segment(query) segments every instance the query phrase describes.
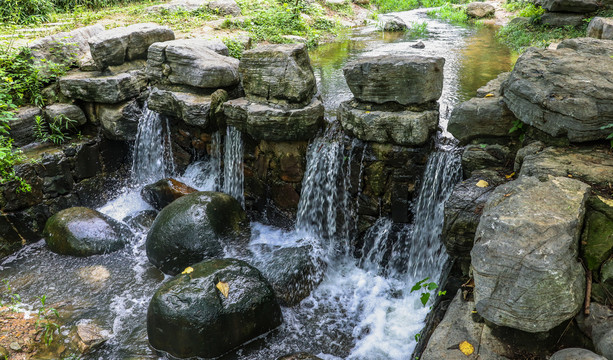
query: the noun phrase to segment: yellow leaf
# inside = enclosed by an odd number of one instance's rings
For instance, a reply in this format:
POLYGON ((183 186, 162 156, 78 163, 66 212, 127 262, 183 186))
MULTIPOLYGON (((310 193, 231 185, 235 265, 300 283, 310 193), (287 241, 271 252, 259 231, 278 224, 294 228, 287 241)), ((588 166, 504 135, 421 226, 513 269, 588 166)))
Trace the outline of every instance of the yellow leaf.
POLYGON ((505 174, 506 179, 508 179, 512 178, 515 174, 515 172, 510 173, 512 174, 506 175, 505 174))
POLYGON ((221 281, 216 284, 217 289, 224 295, 224 297, 228 298, 229 292, 229 284, 224 282, 221 282, 221 281))
POLYGON ((464 341, 458 345, 461 352, 467 356, 473 354, 474 350, 474 349, 473 345, 472 345, 466 341, 464 341))
POLYGON ((182 273, 183 274, 189 274, 193 272, 195 270, 191 267, 187 267, 182 273))
POLYGON ((489 93, 484 96, 487 98, 496 96, 492 93, 489 93))
POLYGON ((489 185, 489 183, 487 181, 483 180, 479 180, 476 185, 478 187, 485 188, 483 187, 488 187, 489 185))

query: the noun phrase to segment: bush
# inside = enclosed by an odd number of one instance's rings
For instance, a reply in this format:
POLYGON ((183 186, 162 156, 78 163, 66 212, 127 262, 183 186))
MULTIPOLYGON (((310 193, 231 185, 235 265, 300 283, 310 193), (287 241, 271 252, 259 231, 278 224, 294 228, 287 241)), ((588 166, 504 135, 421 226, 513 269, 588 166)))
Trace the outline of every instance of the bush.
POLYGON ((497 36, 498 39, 514 51, 520 53, 533 46, 544 48, 554 42, 569 38, 584 37, 586 34, 587 23, 579 28, 569 26, 558 28, 552 28, 544 25, 536 24, 525 24, 517 23, 515 24, 509 24, 499 29, 497 36))
POLYGON ((54 10, 54 6, 51 0, 0 0, 0 22, 4 23, 23 24, 27 24, 44 22, 50 20, 50 15, 54 10))
POLYGON ((437 9, 430 10, 427 14, 432 17, 441 19, 449 22, 455 24, 466 24, 468 21, 468 16, 462 7, 455 6, 450 3, 446 3, 446 4, 437 9))

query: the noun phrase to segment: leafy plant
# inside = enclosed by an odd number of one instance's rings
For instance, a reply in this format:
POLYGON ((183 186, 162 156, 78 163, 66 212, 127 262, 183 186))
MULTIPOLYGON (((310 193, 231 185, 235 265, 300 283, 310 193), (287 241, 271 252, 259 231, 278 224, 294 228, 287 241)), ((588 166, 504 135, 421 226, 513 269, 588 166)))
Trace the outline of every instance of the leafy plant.
POLYGON ((54 10, 54 3, 50 0, 0 0, 0 23, 24 24, 28 24, 45 22, 50 20, 50 15, 54 10))
MULTIPOLYGON (((605 138, 610 140, 611 149, 612 147, 613 149, 613 132, 612 132, 605 138)), ((606 125, 605 125, 600 128, 603 129, 613 128, 613 123, 610 124, 606 125)))
POLYGON ((230 56, 236 58, 236 59, 240 59, 245 49, 244 43, 238 40, 229 38, 225 38, 221 41, 228 47, 229 53, 230 56))
POLYGON ((444 20, 449 22, 453 24, 464 24, 468 23, 468 16, 462 7, 455 6, 450 3, 447 3, 437 9, 434 9, 427 12, 428 16, 444 20))
POLYGON ((520 142, 524 142, 525 134, 524 123, 519 120, 520 119, 515 119, 513 122, 511 129, 509 129, 509 134, 515 133, 515 132, 519 133, 519 138, 520 142))
POLYGON ((54 320, 59 319, 59 314, 55 308, 49 307, 46 306, 46 295, 42 295, 39 299, 41 303, 37 313, 37 319, 35 323, 35 327, 42 330, 42 338, 44 342, 49 346, 53 340, 53 336, 55 331, 59 329, 59 325, 54 320))
POLYGON ((8 306, 12 308, 14 308, 19 305, 21 304, 21 299, 19 294, 13 292, 13 290, 8 280, 3 280, 3 281, 5 285, 5 291, 0 298, 0 306, 8 306))
POLYGON ((412 22, 411 24, 406 31, 408 35, 412 38, 421 38, 425 37, 428 33, 427 22, 412 22))
POLYGON ((49 122, 44 121, 40 116, 35 117, 34 133, 37 139, 43 142, 51 142, 57 145, 61 144, 71 139, 72 138, 68 135, 70 130, 75 130, 77 121, 70 119, 64 115, 60 114, 49 122))
POLYGON ((533 24, 512 23, 500 28, 496 35, 497 39, 513 50, 520 53, 532 46, 546 48, 549 44, 570 38, 583 37, 586 35, 587 23, 577 28, 569 26, 554 28, 538 24, 533 24))
MULTIPOLYGON (((426 278, 419 281, 412 287, 410 292, 412 293, 416 291, 422 291, 422 294, 420 296, 420 301, 425 307, 431 296, 430 292, 437 289, 438 285, 434 282, 428 282, 429 277, 426 278)), ((446 291, 439 291, 437 295, 441 296, 446 294, 446 291)))

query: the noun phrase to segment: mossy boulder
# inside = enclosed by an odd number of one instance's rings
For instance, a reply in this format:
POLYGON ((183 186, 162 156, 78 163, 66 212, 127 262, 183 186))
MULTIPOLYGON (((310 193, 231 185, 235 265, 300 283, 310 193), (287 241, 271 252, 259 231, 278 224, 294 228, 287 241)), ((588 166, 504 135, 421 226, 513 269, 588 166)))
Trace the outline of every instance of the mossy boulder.
POLYGON ((585 224, 582 235, 582 255, 589 270, 597 271, 600 267, 613 253, 613 208, 611 200, 598 196, 591 196, 588 200, 588 209, 586 216, 585 224))
POLYGON ((215 358, 279 326, 282 322, 282 314, 271 286, 257 269, 240 260, 232 259, 213 259, 193 265, 191 272, 179 275, 159 288, 150 302, 147 314, 147 331, 150 344, 156 349, 166 352, 175 357, 186 358, 192 357, 215 358), (228 285, 227 297, 216 287, 221 282, 228 285))
POLYGON ((43 233, 46 243, 50 250, 58 254, 82 257, 113 252, 121 249, 127 244, 132 234, 128 227, 117 221, 95 210, 83 207, 74 207, 60 211, 47 220, 43 233))
POLYGON ((245 212, 238 201, 232 196, 217 192, 197 192, 184 196, 176 200, 164 208, 157 216, 148 234, 146 242, 146 251, 150 262, 164 272, 173 275, 180 272, 189 265, 208 259, 223 256, 224 245, 241 243, 249 239, 250 230, 245 212))

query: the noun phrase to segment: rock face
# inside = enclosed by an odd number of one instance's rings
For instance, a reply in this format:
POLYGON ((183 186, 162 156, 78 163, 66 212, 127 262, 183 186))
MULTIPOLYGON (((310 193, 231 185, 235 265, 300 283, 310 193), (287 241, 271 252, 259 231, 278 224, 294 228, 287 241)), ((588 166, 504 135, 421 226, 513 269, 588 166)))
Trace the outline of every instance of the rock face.
POLYGON ((486 144, 480 145, 467 145, 462 155, 462 166, 465 177, 471 177, 473 172, 485 169, 495 169, 502 170, 506 168, 507 164, 511 164, 513 161, 513 154, 507 146, 497 144, 487 145, 486 144))
POLYGON ((110 104, 114 104, 128 100, 137 96, 147 87, 147 79, 144 73, 138 70, 134 70, 129 72, 106 76, 99 73, 85 72, 75 71, 59 79, 60 88, 62 93, 69 98, 98 103, 110 104))
POLYGON ((613 18, 594 17, 590 23, 587 29, 587 36, 598 39, 609 40, 613 40, 613 18))
POLYGON ((46 242, 51 251, 59 254, 77 256, 81 257, 112 252, 123 248, 128 242, 131 236, 131 232, 126 226, 103 214, 91 209, 80 207, 74 207, 60 211, 47 220, 43 233, 46 242))
POLYGON ((62 104, 58 103, 46 107, 43 112, 47 121, 52 122, 57 121, 59 118, 64 117, 72 121, 75 127, 83 125, 87 122, 85 115, 82 110, 78 106, 71 104, 62 104))
POLYGON ((155 88, 151 92, 147 102, 150 109, 163 115, 172 116, 183 120, 188 124, 204 128, 209 125, 210 119, 209 113, 211 106, 211 96, 207 95, 201 95, 185 92, 171 91, 155 88))
POLYGON ((576 27, 583 24, 584 16, 577 14, 559 13, 547 12, 541 16, 540 21, 543 24, 548 25, 552 27, 560 27, 569 26, 576 27))
POLYGON ((569 348, 560 350, 553 354, 549 360, 606 360, 606 358, 596 354, 591 351, 586 349, 576 348, 569 348))
POLYGON ((287 45, 262 45, 244 52, 240 62, 239 69, 246 97, 250 100, 294 107, 306 106, 311 103, 316 92, 316 82, 305 44, 289 44, 287 45))
POLYGON ((563 12, 586 13, 593 12, 599 9, 599 2, 595 0, 541 0, 540 3, 541 7, 549 11, 554 12, 563 12))
POLYGON ((440 96, 442 91, 444 58, 438 58, 406 55, 408 56, 385 56, 361 58, 346 65, 343 70, 348 86, 358 101, 380 104, 388 102, 395 102, 403 105, 422 104, 437 100, 440 96))
POLYGON ((610 129, 602 129, 601 127, 613 122, 613 108, 609 105, 613 100, 613 84, 603 74, 613 73, 613 60, 609 55, 613 54, 613 46, 605 41, 585 38, 561 43, 557 50, 539 49, 530 49, 519 58, 503 90, 505 101, 508 107, 521 121, 555 137, 565 136, 572 142, 581 142, 604 139, 610 133, 610 129))
POLYGON ((197 190, 173 178, 168 178, 157 181, 156 183, 147 185, 142 189, 141 194, 144 200, 158 210, 160 210, 171 203, 175 200, 181 197, 198 191, 197 190))
POLYGON ((219 41, 215 41, 196 39, 183 39, 153 44, 149 49, 147 61, 147 73, 155 80, 164 83, 214 89, 237 85, 239 81, 238 69, 239 61, 228 56, 228 48, 219 41))
POLYGON ((501 96, 501 89, 502 85, 508 78, 510 76, 510 72, 505 72, 499 74, 496 78, 491 80, 485 85, 478 89, 476 96, 480 98, 483 98, 489 95, 490 96, 498 97, 501 96))
POLYGON ((579 237, 585 211, 585 203, 590 189, 588 185, 573 179, 557 177, 541 182, 535 177, 520 177, 519 179, 499 186, 492 194, 485 207, 475 237, 475 243, 471 253, 475 287, 476 310, 486 319, 500 326, 505 326, 528 332, 540 332, 547 331, 576 315, 583 303, 585 287, 585 273, 578 259, 579 237))
POLYGON ((117 104, 95 104, 95 118, 99 124, 104 135, 109 139, 123 141, 133 141, 136 137, 138 126, 138 122, 143 114, 143 109, 141 104, 136 100, 132 100, 117 104))
POLYGON ((387 111, 367 110, 354 101, 350 100, 340 104, 338 111, 338 117, 345 131, 350 135, 358 138, 362 140, 380 143, 390 143, 405 146, 419 146, 425 144, 438 125, 439 114, 438 110, 428 110, 419 112, 407 110, 405 111, 387 111))
POLYGON ((167 27, 151 23, 144 23, 140 24, 136 24, 125 27, 120 27, 104 31, 89 39, 89 44, 91 52, 91 56, 100 70, 112 65, 120 65, 127 61, 139 59, 146 59, 149 46, 154 43, 174 40, 175 36, 173 31, 167 27))
POLYGON ((473 2, 466 5, 465 10, 466 14, 471 18, 481 19, 484 18, 493 17, 495 13, 495 9, 494 6, 488 3, 478 2, 473 2))
POLYGON ((512 127, 513 123, 516 119, 512 112, 510 112, 502 100, 496 97, 489 97, 487 98, 474 98, 462 103, 454 108, 449 119, 448 130, 451 133, 459 140, 462 145, 469 143, 474 140, 478 142, 482 140, 496 138, 509 138, 509 131, 512 127))
POLYGON ((162 210, 156 218, 147 236, 146 245, 147 255, 152 264, 164 272, 170 274, 176 274, 182 271, 185 267, 208 258, 223 256, 223 248, 226 243, 239 243, 249 238, 249 230, 246 215, 239 202, 231 196, 226 194, 213 192, 196 192, 177 199, 162 210))
POLYGON ((9 132, 10 136, 13 140, 13 146, 20 147, 26 145, 36 140, 34 133, 32 130, 36 123, 36 116, 43 116, 43 113, 39 107, 36 106, 18 107, 14 120, 9 121, 10 128, 9 132))
POLYGON ((149 342, 155 349, 167 352, 173 356, 183 358, 195 357, 208 358, 216 358, 248 341, 268 332, 282 323, 282 314, 271 286, 256 269, 242 261, 233 259, 206 261, 193 265, 193 272, 179 275, 159 288, 150 302, 147 314, 147 329, 149 342), (220 282, 226 284, 229 289, 226 298, 216 286, 220 282))

